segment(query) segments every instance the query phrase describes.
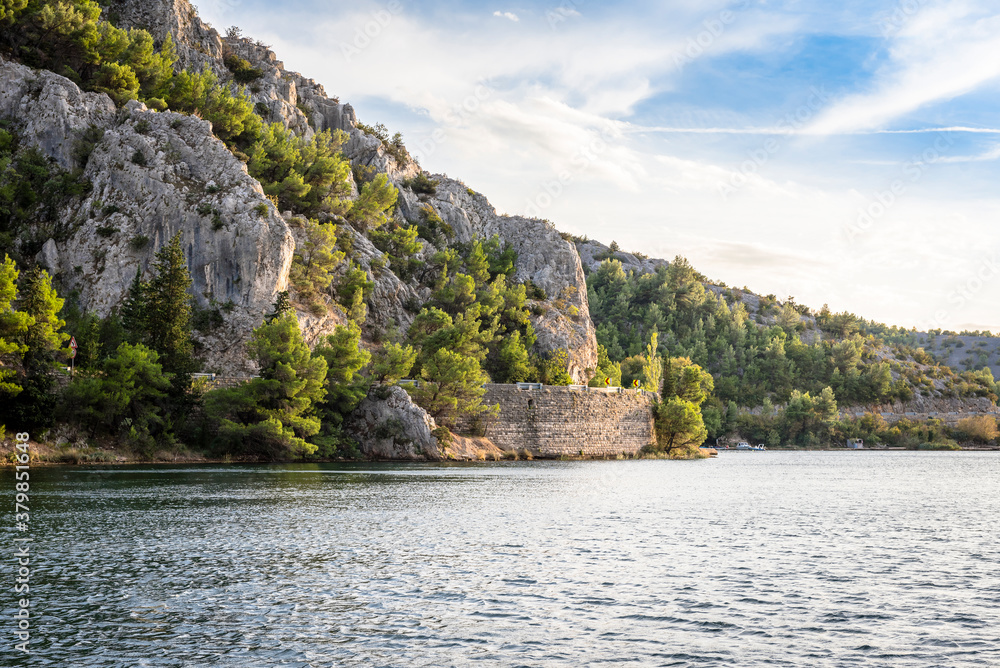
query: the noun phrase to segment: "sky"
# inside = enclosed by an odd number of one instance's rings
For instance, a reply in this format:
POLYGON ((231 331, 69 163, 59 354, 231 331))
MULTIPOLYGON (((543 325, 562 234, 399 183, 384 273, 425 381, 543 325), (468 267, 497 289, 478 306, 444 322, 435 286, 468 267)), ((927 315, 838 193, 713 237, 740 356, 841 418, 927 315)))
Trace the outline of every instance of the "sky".
POLYGON ((322 83, 328 94, 352 105, 361 121, 399 132, 424 169, 456 178, 487 196, 499 212, 549 219, 558 229, 668 260, 681 254, 711 280, 807 304, 904 327, 1000 330, 1000 116, 1000 2, 709 1, 604 2, 564 0, 495 2, 319 1, 208 0, 197 4, 202 17, 221 31, 231 25, 270 45, 287 67, 322 83))

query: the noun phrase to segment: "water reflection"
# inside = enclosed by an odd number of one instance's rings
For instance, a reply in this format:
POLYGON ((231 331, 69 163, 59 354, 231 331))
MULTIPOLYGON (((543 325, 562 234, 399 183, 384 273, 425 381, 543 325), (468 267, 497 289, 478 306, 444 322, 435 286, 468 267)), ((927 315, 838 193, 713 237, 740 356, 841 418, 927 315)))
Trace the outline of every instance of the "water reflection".
MULTIPOLYGON (((35 658, 59 666, 138 666, 523 665, 572 666, 628 661, 644 665, 996 665, 1000 660, 1000 554, 993 526, 1000 506, 1000 459, 991 453, 738 453, 709 462, 517 462, 453 465, 136 466, 32 470, 32 500, 38 569, 34 599, 40 620, 35 658)), ((12 485, 12 471, 3 471, 0 484, 12 485)))

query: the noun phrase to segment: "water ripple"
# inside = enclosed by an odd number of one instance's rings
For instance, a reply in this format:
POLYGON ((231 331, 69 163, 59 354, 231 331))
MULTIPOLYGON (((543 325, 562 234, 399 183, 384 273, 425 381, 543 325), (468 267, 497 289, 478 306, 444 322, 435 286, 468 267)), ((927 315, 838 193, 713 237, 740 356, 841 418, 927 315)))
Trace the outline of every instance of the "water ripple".
MULTIPOLYGON (((1000 666, 1000 552, 994 525, 1000 506, 1000 456, 976 453, 737 453, 709 462, 549 462, 449 465, 127 467, 32 470, 32 497, 36 563, 32 591, 38 625, 33 663, 10 665, 195 667, 208 666, 816 666, 1000 666)), ((14 601, 7 595, 0 604, 9 619, 14 601)), ((0 485, 12 484, 12 471, 2 471, 0 485)))

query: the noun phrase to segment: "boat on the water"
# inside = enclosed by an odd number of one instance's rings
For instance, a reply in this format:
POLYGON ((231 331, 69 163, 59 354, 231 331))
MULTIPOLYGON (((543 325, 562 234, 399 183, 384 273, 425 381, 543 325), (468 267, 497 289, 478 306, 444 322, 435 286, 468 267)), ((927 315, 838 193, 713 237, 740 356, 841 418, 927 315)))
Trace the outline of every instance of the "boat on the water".
POLYGON ((756 446, 750 445, 748 442, 742 441, 737 444, 735 448, 736 450, 753 451, 765 451, 766 449, 763 443, 756 446))

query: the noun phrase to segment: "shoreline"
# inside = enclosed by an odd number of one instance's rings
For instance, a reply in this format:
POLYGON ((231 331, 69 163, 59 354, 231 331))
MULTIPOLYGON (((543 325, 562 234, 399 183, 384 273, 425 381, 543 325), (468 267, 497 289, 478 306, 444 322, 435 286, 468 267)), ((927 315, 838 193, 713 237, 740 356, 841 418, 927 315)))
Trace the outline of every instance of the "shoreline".
MULTIPOLYGON (((435 460, 429 459, 341 459, 307 460, 296 459, 263 461, 256 461, 194 456, 167 458, 120 457, 113 461, 97 459, 88 460, 85 454, 75 461, 67 461, 49 457, 53 453, 47 453, 44 458, 32 458, 29 465, 39 467, 119 467, 141 465, 223 465, 256 466, 274 464, 471 464, 523 461, 553 462, 560 461, 632 461, 670 459, 662 456, 608 457, 565 456, 559 457, 525 457, 521 456, 491 459, 473 459, 447 458, 435 460)), ((789 452, 920 452, 926 453, 1000 452, 1000 446, 972 446, 954 450, 911 450, 903 448, 870 448, 854 450, 845 448, 774 448, 764 453, 789 452)), ((12 468, 17 464, 9 459, 10 452, 4 449, 0 470, 12 468)), ((679 459, 673 461, 693 461, 718 459, 717 453, 707 457, 688 459, 679 459)), ((731 448, 728 452, 742 452, 731 448)))

